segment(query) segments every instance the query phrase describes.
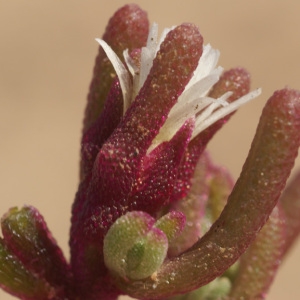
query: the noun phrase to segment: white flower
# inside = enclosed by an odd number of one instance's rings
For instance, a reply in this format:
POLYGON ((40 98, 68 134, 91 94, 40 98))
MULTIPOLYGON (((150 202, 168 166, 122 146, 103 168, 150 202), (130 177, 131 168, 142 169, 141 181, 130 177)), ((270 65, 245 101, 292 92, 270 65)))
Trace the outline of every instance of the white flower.
MULTIPOLYGON (((261 89, 257 89, 230 103, 226 102, 233 92, 227 92, 217 99, 212 98, 207 96, 214 84, 218 82, 224 68, 217 66, 220 53, 208 44, 203 46, 203 54, 199 60, 198 65, 192 77, 177 101, 170 111, 166 121, 153 141, 148 153, 161 143, 165 141, 169 141, 184 123, 191 118, 195 118, 195 127, 191 138, 194 138, 201 132, 220 119, 234 111, 244 104, 255 98, 261 94, 261 89)), ((132 76, 133 80, 131 80, 129 72, 115 53, 106 42, 100 39, 96 39, 107 55, 116 71, 117 75, 119 79, 124 101, 124 114, 143 85, 149 73, 153 63, 154 58, 167 34, 171 29, 164 29, 158 42, 158 26, 154 23, 150 30, 146 47, 142 48, 140 67, 135 65, 129 55, 126 49, 123 54, 126 64, 132 76)))

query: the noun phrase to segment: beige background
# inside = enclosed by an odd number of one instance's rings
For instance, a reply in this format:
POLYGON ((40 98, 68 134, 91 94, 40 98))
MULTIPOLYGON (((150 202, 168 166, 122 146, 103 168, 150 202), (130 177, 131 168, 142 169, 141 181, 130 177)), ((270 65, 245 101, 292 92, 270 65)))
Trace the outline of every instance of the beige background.
MULTIPOLYGON (((5 213, 11 206, 31 204, 37 207, 45 217, 59 243, 68 256, 68 231, 71 205, 78 181, 78 165, 79 143, 82 115, 97 47, 94 38, 102 35, 106 23, 115 10, 127 2, 123 1, 35 0, 0 0, 0 189, 0 214, 5 213)), ((139 0, 135 1, 149 12, 150 20, 158 22, 161 28, 189 21, 198 24, 206 41, 221 50, 221 64, 226 68, 237 66, 244 66, 252 73, 253 87, 263 87, 263 95, 253 103, 243 108, 217 136, 210 146, 214 158, 219 162, 229 167, 235 177, 237 177, 244 161, 263 105, 272 92, 287 85, 299 89, 300 20, 299 16, 300 2, 295 0, 204 1, 188 0, 183 1, 139 0)), ((268 298, 272 300, 290 299, 295 300, 300 298, 299 281, 300 243, 283 265, 268 298)), ((13 299, 0 291, 0 300, 13 299)))

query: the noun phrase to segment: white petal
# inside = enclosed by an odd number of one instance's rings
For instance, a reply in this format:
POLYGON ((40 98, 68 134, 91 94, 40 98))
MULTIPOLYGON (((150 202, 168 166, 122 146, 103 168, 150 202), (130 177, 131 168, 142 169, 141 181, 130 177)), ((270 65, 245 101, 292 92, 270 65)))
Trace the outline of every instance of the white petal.
MULTIPOLYGON (((191 79, 178 99, 176 104, 172 108, 169 113, 167 120, 161 128, 158 134, 154 140, 148 152, 156 147, 158 144, 171 139, 188 118, 199 118, 199 112, 204 109, 205 112, 203 116, 210 115, 212 111, 221 105, 220 101, 218 101, 212 98, 206 97, 207 94, 214 84, 219 80, 220 76, 223 71, 222 67, 216 67, 219 56, 219 51, 214 49, 209 44, 203 47, 203 53, 198 63, 198 65, 191 79)), ((169 30, 167 28, 162 35, 164 39, 169 30)))
POLYGON ((153 23, 150 29, 147 40, 147 44, 146 47, 152 52, 154 52, 154 56, 157 47, 158 29, 158 25, 157 23, 153 23))
POLYGON ((159 41, 157 41, 158 37, 158 25, 154 22, 150 29, 149 33, 146 47, 142 47, 140 76, 138 88, 139 89, 143 86, 146 79, 150 72, 151 68, 153 64, 153 61, 157 53, 160 48, 161 43, 163 42, 166 36, 174 27, 170 28, 165 28, 162 33, 159 41))
POLYGON ((178 102, 183 101, 184 103, 189 100, 186 99, 192 99, 199 98, 206 95, 213 85, 219 81, 220 75, 221 75, 223 71, 223 67, 218 67, 205 77, 200 79, 199 80, 195 82, 187 88, 183 92, 178 99, 178 102))
POLYGON ((133 61, 129 55, 128 49, 127 49, 123 51, 123 56, 126 64, 132 76, 134 77, 139 70, 138 66, 135 65, 133 61))
POLYGON ((157 42, 158 29, 158 25, 154 22, 152 26, 150 29, 149 33, 146 47, 142 47, 141 60, 141 66, 139 84, 138 88, 140 89, 143 86, 146 79, 149 73, 153 63, 153 60, 156 54, 157 42))
POLYGON ((131 58, 128 52, 128 49, 126 49, 123 53, 124 59, 127 66, 131 74, 133 79, 132 88, 132 94, 130 98, 131 102, 128 104, 131 105, 132 103, 138 93, 139 89, 140 73, 140 66, 137 66, 133 60, 131 58))
POLYGON ((208 44, 203 46, 203 52, 193 76, 190 81, 186 87, 186 89, 190 88, 194 83, 200 80, 210 74, 216 67, 217 63, 219 59, 220 53, 217 49, 212 48, 210 44, 208 44))
POLYGON ((97 43, 98 42, 105 52, 107 56, 111 62, 116 72, 120 82, 120 84, 122 91, 124 104, 123 105, 123 111, 125 112, 128 108, 130 104, 132 85, 131 81, 130 76, 126 68, 122 62, 111 48, 104 40, 100 39, 96 39, 97 43))
MULTIPOLYGON (((235 101, 213 112, 203 120, 203 118, 197 118, 196 121, 195 129, 193 133, 192 138, 196 136, 211 125, 227 115, 236 110, 241 106, 257 97, 261 94, 261 89, 257 89, 247 94, 235 101)), ((222 96, 222 97, 227 94, 227 93, 222 96)))
MULTIPOLYGON (((222 105, 225 106, 229 105, 228 104, 226 101, 232 94, 232 92, 228 92, 224 94, 219 98, 217 99, 212 99, 211 104, 202 112, 197 116, 196 120, 196 124, 195 126, 197 129, 198 131, 198 127, 200 128, 201 126, 207 118, 211 116, 214 110, 215 110, 222 105)), ((203 130, 202 128, 201 132, 203 130)))
MULTIPOLYGON (((176 104, 172 108, 169 113, 168 117, 152 144, 150 150, 152 149, 160 143, 171 139, 184 123, 188 119, 192 117, 196 117, 201 110, 205 109, 204 115, 200 114, 204 119, 213 112, 216 108, 220 106, 222 101, 207 97, 206 96, 209 91, 215 83, 219 80, 220 76, 223 71, 222 67, 215 68, 219 57, 219 51, 214 49, 209 45, 204 46, 203 52, 193 76, 183 92, 179 97, 176 104)), ((198 116, 196 120, 200 117, 198 116)))

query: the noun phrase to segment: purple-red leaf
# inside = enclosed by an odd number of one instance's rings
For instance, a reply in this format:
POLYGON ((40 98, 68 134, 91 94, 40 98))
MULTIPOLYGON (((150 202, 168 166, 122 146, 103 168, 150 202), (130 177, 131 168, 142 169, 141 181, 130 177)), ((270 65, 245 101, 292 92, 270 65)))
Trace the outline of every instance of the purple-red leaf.
POLYGON ((68 292, 69 285, 71 284, 71 276, 70 269, 65 259, 61 250, 52 236, 43 218, 35 208, 28 206, 21 209, 13 208, 2 218, 1 223, 2 231, 6 245, 11 252, 18 258, 28 271, 33 272, 37 277, 46 281, 51 285, 53 290, 62 297, 66 297, 68 292))
MULTIPOLYGON (((145 46, 148 34, 149 27, 149 23, 146 12, 142 10, 136 4, 130 4, 122 7, 112 16, 106 28, 103 38, 111 47, 116 52, 119 57, 122 57, 123 51, 127 49, 131 50, 145 46)), ((99 51, 94 68, 93 77, 90 87, 87 106, 85 112, 84 125, 83 132, 85 132, 98 117, 103 107, 112 83, 116 75, 114 70, 103 49, 99 46, 99 51)))
POLYGON ((269 219, 257 236, 255 240, 241 257, 238 273, 234 282, 229 298, 232 299, 265 299, 269 288, 273 280, 280 265, 284 251, 284 247, 286 231, 285 224, 285 219, 283 215, 282 207, 280 205, 275 207, 269 219))
POLYGON ((284 251, 286 253, 289 251, 296 239, 300 233, 300 177, 300 173, 298 172, 285 189, 282 195, 281 194, 280 202, 283 208, 284 213, 286 222, 286 233, 284 251))
POLYGON ((156 289, 152 288, 153 282, 149 280, 129 284, 119 280, 118 285, 131 296, 143 299, 163 299, 178 293, 182 293, 204 285, 223 273, 229 266, 233 264, 255 238, 257 233, 265 223, 267 219, 277 202, 292 168, 300 143, 300 92, 288 88, 274 93, 265 106, 249 154, 239 178, 230 196, 227 204, 221 215, 204 237, 189 250, 180 256, 170 260, 163 264, 157 274, 157 282, 156 289), (141 288, 136 287, 141 283, 141 288))

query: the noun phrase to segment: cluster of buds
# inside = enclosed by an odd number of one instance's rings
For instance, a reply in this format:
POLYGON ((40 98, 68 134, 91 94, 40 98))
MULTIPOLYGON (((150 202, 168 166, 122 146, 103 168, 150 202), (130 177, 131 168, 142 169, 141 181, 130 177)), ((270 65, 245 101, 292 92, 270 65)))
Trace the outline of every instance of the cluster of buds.
POLYGON ((103 38, 96 40, 100 45, 86 107, 81 145, 80 182, 72 209, 70 237, 71 260, 67 262, 38 211, 34 207, 12 208, 2 219, 1 224, 3 236, 0 240, 0 286, 9 293, 25 300, 94 300, 98 299, 115 300, 119 295, 126 294, 138 299, 198 300, 203 299, 264 299, 281 261, 300 231, 300 174, 285 188, 300 145, 300 92, 287 88, 274 93, 265 105, 247 160, 236 184, 225 169, 214 164, 205 149, 210 140, 240 106, 260 95, 260 89, 250 92, 250 76, 243 68, 236 68, 224 72, 218 64, 219 52, 208 44, 203 46, 203 38, 195 25, 187 23, 163 31, 159 39, 157 24, 150 26, 145 12, 133 4, 120 8, 110 20, 103 38))

